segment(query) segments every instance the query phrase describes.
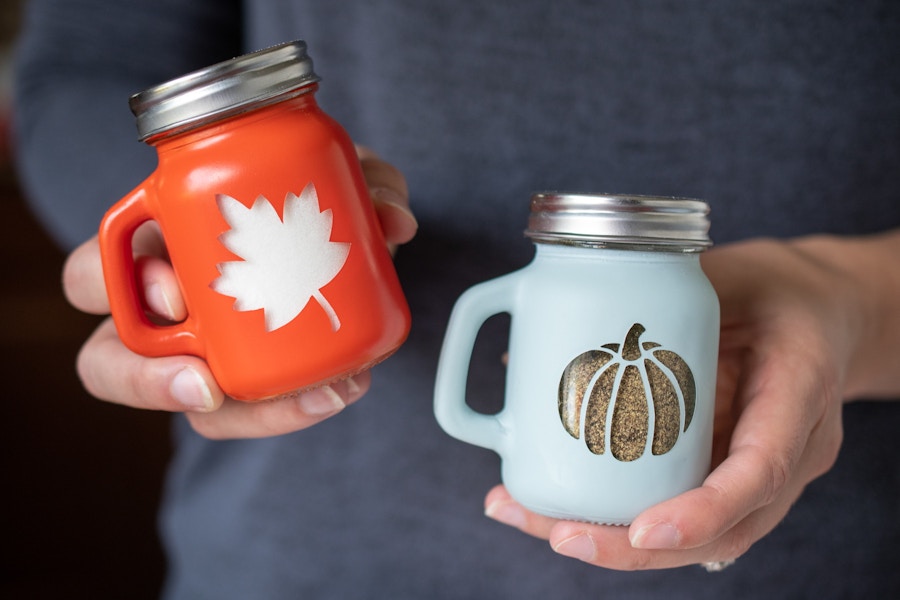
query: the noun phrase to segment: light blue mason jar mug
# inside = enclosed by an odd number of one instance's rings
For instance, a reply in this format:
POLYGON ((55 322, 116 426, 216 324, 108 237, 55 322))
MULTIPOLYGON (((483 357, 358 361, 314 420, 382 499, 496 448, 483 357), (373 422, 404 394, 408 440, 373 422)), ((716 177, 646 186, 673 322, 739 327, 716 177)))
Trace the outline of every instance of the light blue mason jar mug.
POLYGON ((450 436, 497 452, 501 458, 502 479, 511 495, 529 510, 553 517, 625 526, 648 507, 700 485, 710 469, 719 331, 718 297, 700 267, 699 254, 710 246, 708 204, 694 199, 643 196, 540 193, 532 196, 527 234, 536 244, 534 260, 522 269, 472 287, 459 298, 452 312, 440 358, 435 389, 435 417, 450 436), (512 315, 503 409, 493 415, 478 413, 466 405, 465 392, 469 363, 479 328, 488 318, 501 312, 512 315))

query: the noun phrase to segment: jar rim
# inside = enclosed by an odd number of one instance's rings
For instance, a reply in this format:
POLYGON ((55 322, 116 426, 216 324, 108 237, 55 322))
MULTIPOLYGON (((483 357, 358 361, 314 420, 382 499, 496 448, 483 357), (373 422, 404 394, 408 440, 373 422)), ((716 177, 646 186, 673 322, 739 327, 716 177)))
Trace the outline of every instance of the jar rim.
POLYGON ((629 194, 541 192, 532 194, 528 226, 524 234, 535 242, 594 247, 607 247, 676 252, 700 252, 712 245, 709 235, 709 205, 705 202, 694 198, 629 194))
POLYGON ((321 79, 315 74, 305 41, 294 40, 233 58, 186 74, 149 88, 130 97, 129 105, 136 119, 139 140, 144 141, 162 134, 172 135, 256 108, 268 105, 285 98, 309 92, 321 79))

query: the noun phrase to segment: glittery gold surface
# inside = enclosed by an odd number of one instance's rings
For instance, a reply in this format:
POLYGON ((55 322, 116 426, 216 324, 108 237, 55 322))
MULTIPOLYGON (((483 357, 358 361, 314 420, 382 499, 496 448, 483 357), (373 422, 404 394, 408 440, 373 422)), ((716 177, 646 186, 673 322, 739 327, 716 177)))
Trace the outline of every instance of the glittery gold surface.
POLYGON ((616 396, 610 432, 610 448, 614 457, 622 461, 629 461, 637 459, 643 454, 649 431, 649 410, 642 377, 638 368, 633 365, 626 365, 616 396))
POLYGON ((679 436, 680 424, 680 408, 677 394, 672 381, 667 376, 653 361, 645 358, 644 363, 654 408, 654 430, 651 450, 654 455, 665 454, 674 446, 679 436))
POLYGON ((580 438, 581 416, 581 409, 588 386, 593 376, 607 363, 614 357, 610 354, 599 350, 592 350, 583 353, 571 361, 564 371, 560 381, 558 395, 558 405, 560 418, 567 432, 576 439, 580 438))
POLYGON ((672 371, 676 378, 684 400, 685 417, 684 424, 684 431, 687 431, 692 419, 695 410, 696 398, 696 384, 692 373, 686 362, 677 354, 671 351, 665 350, 657 350, 653 354, 662 364, 672 371))
POLYGON ((623 462, 636 460, 643 455, 652 431, 651 451, 653 455, 664 455, 674 447, 679 437, 682 405, 678 392, 680 388, 685 413, 684 430, 688 428, 695 409, 696 388, 693 376, 686 362, 675 352, 661 349, 658 342, 640 342, 640 336, 646 331, 643 325, 635 322, 628 331, 622 344, 603 344, 602 349, 584 352, 570 362, 561 376, 558 393, 559 415, 565 430, 577 440, 583 430, 587 448, 594 454, 604 454, 608 444, 611 455, 623 462), (587 394, 587 402, 582 423, 582 407, 587 394))
POLYGON ((603 454, 605 450, 606 420, 617 372, 619 368, 619 364, 613 364, 600 376, 591 391, 585 416, 585 441, 590 451, 595 454, 603 454))

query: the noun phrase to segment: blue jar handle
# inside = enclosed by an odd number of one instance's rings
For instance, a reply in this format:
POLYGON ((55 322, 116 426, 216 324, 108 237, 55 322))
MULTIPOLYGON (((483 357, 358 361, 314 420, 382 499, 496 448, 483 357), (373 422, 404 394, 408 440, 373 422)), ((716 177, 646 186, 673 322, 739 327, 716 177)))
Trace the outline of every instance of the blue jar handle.
POLYGON ((512 273, 471 287, 459 297, 452 311, 440 356, 435 384, 434 405, 435 415, 440 426, 450 435, 462 441, 501 453, 509 432, 502 425, 497 415, 487 415, 475 411, 466 404, 465 395, 469 364, 478 332, 485 321, 492 316, 501 313, 513 314, 520 274, 512 273))

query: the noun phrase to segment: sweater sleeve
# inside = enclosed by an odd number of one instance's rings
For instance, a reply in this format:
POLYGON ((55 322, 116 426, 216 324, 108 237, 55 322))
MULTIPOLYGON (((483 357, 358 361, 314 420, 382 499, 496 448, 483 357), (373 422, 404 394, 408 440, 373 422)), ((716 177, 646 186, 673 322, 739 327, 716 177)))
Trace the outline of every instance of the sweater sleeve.
POLYGON ((239 0, 156 0, 150 3, 143 0, 32 0, 28 5, 17 47, 14 86, 14 149, 21 186, 33 210, 63 248, 72 248, 93 234, 107 208, 145 178, 155 166, 155 151, 137 141, 136 129, 128 105, 129 96, 155 84, 241 53, 241 12, 239 0))

